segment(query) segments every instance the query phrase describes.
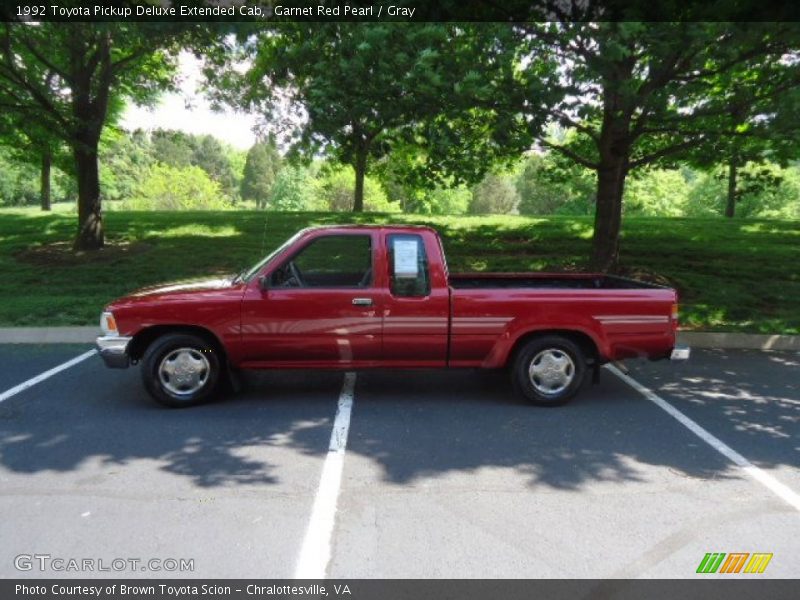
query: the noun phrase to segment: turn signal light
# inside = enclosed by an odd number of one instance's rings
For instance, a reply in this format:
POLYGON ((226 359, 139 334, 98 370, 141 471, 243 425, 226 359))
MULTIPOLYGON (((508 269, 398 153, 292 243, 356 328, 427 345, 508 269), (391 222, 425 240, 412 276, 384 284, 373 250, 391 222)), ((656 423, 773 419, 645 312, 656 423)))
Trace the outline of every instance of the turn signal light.
POLYGON ((117 331, 117 325, 114 317, 112 313, 108 312, 104 312, 101 317, 100 324, 101 329, 105 334, 116 333, 117 331))

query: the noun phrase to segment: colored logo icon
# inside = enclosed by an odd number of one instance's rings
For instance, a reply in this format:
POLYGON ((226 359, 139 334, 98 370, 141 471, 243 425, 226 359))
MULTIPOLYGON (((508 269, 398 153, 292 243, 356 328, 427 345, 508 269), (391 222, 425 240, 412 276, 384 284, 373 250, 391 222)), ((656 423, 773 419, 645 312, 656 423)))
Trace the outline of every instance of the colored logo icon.
POLYGON ((716 573, 727 574, 758 574, 763 573, 774 555, 770 553, 706 553, 696 570, 697 573, 708 574, 716 573))

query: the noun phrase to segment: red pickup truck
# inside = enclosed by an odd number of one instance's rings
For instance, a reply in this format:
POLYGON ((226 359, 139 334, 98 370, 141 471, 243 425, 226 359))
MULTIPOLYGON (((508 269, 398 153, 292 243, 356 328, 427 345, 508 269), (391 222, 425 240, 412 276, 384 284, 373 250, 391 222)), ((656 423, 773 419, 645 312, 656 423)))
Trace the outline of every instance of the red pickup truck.
POLYGON ((439 235, 432 228, 405 226, 337 226, 303 229, 251 269, 233 278, 178 283, 144 289, 111 303, 101 315, 102 336, 96 340, 99 352, 108 367, 123 368, 141 361, 144 386, 157 401, 172 407, 190 406, 211 397, 220 382, 233 380, 238 369, 315 368, 351 370, 369 368, 510 368, 515 388, 535 405, 561 405, 576 394, 589 370, 597 371, 603 363, 631 357, 688 359, 689 348, 675 348, 678 297, 673 289, 603 274, 449 274, 439 235))

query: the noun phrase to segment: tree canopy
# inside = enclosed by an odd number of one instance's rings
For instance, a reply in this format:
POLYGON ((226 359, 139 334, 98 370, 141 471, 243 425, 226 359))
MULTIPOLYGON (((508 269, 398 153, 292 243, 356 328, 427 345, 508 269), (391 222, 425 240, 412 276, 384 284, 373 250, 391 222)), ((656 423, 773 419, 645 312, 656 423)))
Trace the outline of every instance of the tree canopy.
POLYGON ((61 137, 72 151, 78 190, 78 230, 75 242, 75 249, 89 250, 103 247, 104 241, 97 155, 100 137, 116 98, 142 103, 152 101, 160 91, 174 82, 176 53, 166 52, 188 28, 175 24, 147 24, 119 22, 97 23, 33 23, 5 22, 0 31, 0 96, 8 113, 13 114, 17 127, 33 136, 43 127, 61 137))
POLYGON ((247 154, 241 185, 241 197, 246 200, 253 200, 258 208, 265 208, 270 196, 283 162, 273 138, 269 137, 266 141, 259 141, 250 148, 247 154))
POLYGON ((289 23, 240 40, 239 54, 226 47, 209 72, 220 98, 234 104, 261 111, 283 144, 308 157, 323 153, 353 167, 356 179, 353 206, 355 211, 363 210, 363 185, 369 164, 386 156, 400 144, 414 144, 423 159, 414 171, 450 175, 460 179, 479 179, 495 156, 509 156, 522 149, 506 131, 511 127, 521 128, 520 113, 504 110, 497 100, 513 92, 514 64, 503 55, 514 50, 496 41, 510 32, 509 28, 485 24, 480 27, 437 24, 371 24, 367 27, 352 23, 289 23), (242 75, 230 66, 234 61, 248 59, 251 65, 242 75), (228 66, 220 71, 219 62, 228 66))
POLYGON ((518 28, 520 44, 527 45, 531 62, 524 76, 536 83, 544 73, 555 73, 549 84, 561 90, 560 99, 547 107, 552 120, 577 132, 575 137, 559 143, 539 134, 539 143, 598 173, 593 254, 595 266, 604 271, 617 262, 625 179, 632 170, 689 153, 692 149, 730 134, 729 115, 740 106, 754 106, 800 84, 800 75, 790 59, 799 41, 797 24, 692 22, 578 22, 529 24, 518 28), (773 64, 768 76, 761 67, 773 64))

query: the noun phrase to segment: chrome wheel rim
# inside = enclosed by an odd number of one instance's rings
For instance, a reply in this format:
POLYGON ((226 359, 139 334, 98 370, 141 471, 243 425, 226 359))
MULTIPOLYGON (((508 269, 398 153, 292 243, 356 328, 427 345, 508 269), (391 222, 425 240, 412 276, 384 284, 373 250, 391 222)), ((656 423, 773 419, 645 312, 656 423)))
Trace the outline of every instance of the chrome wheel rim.
POLYGON ((538 393, 548 396, 557 395, 569 387, 575 377, 575 365, 568 353, 556 348, 548 348, 537 353, 529 364, 528 372, 531 383, 538 393))
POLYGON ((210 373, 210 366, 207 358, 204 353, 194 348, 178 348, 166 354, 160 363, 158 373, 160 381, 165 390, 172 395, 179 398, 190 396, 203 388, 208 380, 210 373))

